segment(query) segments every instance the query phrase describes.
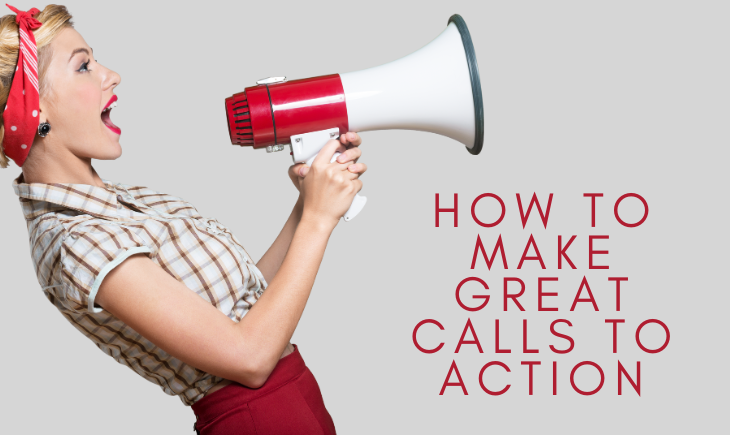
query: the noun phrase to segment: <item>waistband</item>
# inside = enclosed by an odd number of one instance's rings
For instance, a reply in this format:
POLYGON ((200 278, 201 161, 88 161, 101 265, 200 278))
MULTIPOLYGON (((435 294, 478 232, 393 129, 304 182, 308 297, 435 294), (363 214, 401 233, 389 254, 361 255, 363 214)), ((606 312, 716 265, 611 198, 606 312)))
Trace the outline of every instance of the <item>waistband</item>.
POLYGON ((191 406, 198 420, 202 422, 210 420, 224 412, 267 394, 286 384, 303 373, 306 367, 296 344, 293 344, 294 350, 288 355, 280 359, 263 386, 256 389, 249 388, 237 382, 232 383, 202 398, 191 406))

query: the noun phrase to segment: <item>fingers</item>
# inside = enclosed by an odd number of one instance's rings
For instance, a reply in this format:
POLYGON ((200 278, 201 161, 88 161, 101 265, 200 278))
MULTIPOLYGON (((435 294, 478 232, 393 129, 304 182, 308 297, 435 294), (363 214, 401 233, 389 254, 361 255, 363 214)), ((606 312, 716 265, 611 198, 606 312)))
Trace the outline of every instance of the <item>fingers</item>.
POLYGON ((362 140, 358 134, 353 132, 348 132, 340 136, 340 141, 343 145, 347 145, 347 149, 338 157, 337 162, 340 163, 347 163, 351 162, 356 163, 363 152, 357 147, 362 143, 362 140))
POLYGON ((337 162, 341 163, 356 162, 359 157, 361 156, 362 152, 358 147, 349 147, 337 158, 337 162))
POLYGON ((346 145, 348 144, 356 147, 360 145, 362 142, 362 140, 358 134, 354 132, 348 132, 339 136, 341 137, 339 139, 341 143, 346 145))
POLYGON ((298 176, 302 177, 305 175, 301 172, 305 167, 309 168, 306 164, 302 163, 297 163, 289 167, 289 173, 290 177, 294 176, 298 176))
POLYGON ((347 167, 347 171, 353 175, 353 179, 358 178, 367 170, 367 165, 363 163, 356 163, 352 164, 347 167))
MULTIPOLYGON (((347 178, 356 179, 367 170, 367 166, 357 162, 363 152, 357 147, 363 142, 357 133, 349 132, 339 136, 339 140, 332 140, 328 141, 318 154, 313 161, 311 166, 324 167, 328 162, 332 162, 333 157, 338 151, 340 154, 333 162, 339 170, 348 171, 351 176, 347 178)), ((310 168, 303 164, 299 169, 299 175, 303 177, 309 172, 310 168)))
POLYGON ((322 166, 330 163, 335 152, 337 152, 341 145, 339 141, 331 138, 319 152, 312 163, 312 166, 322 166))

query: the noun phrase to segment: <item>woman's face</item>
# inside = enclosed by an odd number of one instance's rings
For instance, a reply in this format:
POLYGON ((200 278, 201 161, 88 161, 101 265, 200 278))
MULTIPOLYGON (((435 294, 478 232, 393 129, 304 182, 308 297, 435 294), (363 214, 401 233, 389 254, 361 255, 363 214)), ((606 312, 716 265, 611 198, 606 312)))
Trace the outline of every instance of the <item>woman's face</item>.
POLYGON ((112 123, 109 117, 111 110, 103 111, 115 101, 114 90, 121 80, 118 74, 96 62, 91 49, 80 34, 74 28, 65 28, 51 41, 52 57, 44 78, 48 85, 48 91, 40 100, 40 120, 50 122, 51 130, 45 140, 45 147, 64 148, 78 158, 108 160, 118 158, 122 152, 119 140, 121 130, 112 123))

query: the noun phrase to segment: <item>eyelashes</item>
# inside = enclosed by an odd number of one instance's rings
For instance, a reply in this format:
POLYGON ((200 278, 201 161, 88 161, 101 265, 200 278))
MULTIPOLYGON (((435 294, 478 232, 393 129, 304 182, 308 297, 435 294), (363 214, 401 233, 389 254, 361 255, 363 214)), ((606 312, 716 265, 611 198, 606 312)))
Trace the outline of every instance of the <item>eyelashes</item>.
POLYGON ((88 72, 92 71, 89 68, 88 70, 88 66, 90 62, 91 61, 86 61, 86 62, 82 64, 79 70, 76 71, 83 73, 88 72))

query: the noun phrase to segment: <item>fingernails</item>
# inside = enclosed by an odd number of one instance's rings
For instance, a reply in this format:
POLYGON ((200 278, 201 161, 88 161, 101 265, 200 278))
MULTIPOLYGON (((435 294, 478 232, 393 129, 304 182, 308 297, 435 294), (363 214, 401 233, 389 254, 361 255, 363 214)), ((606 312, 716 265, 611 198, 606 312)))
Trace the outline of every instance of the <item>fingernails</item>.
POLYGON ((349 166, 348 165, 348 170, 353 171, 355 171, 356 167, 354 164, 349 166))
POLYGON ((346 161, 346 157, 345 154, 340 154, 342 155, 338 156, 337 161, 340 163, 344 163, 342 162, 346 161))

